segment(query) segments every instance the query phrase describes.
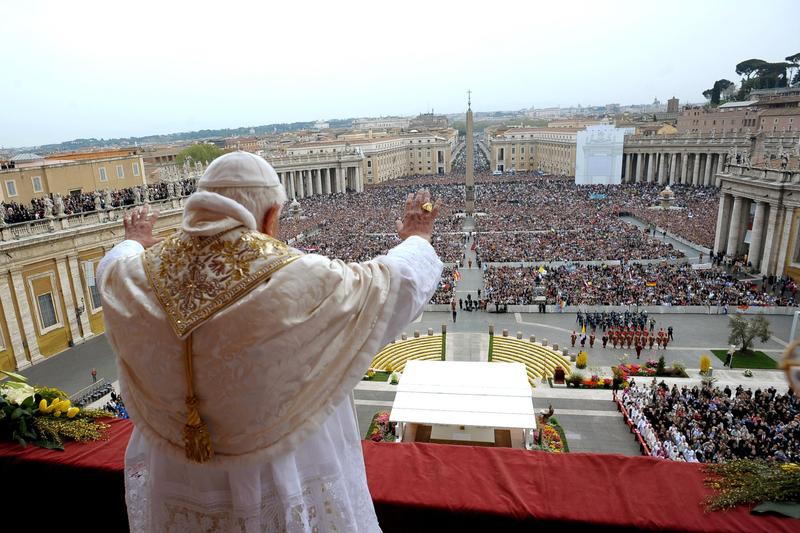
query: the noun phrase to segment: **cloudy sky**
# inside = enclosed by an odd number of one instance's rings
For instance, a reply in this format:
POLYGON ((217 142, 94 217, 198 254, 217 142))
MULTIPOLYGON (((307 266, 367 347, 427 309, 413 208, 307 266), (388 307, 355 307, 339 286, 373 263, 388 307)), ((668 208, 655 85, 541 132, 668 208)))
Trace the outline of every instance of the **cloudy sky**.
POLYGON ((81 0, 77 2, 25 0, 0 6, 0 49, 3 53, 0 93, 0 147, 42 144, 82 137, 102 138, 331 118, 415 114, 432 108, 437 112, 457 112, 465 107, 466 89, 473 89, 473 108, 480 111, 579 104, 640 103, 677 96, 682 102, 702 100, 701 92, 722 76, 738 82, 733 65, 752 56, 775 61, 800 51, 797 23, 797 0, 603 1, 438 2, 409 0, 382 2, 281 1, 274 2, 139 0, 132 2, 81 0))

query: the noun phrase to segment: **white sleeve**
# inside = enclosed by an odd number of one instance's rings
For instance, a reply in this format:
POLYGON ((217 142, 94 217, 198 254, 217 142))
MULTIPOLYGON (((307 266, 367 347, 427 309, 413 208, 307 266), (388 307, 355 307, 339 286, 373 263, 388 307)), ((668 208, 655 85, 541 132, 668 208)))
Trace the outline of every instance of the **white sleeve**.
POLYGON ((388 267, 391 274, 390 281, 392 285, 398 284, 398 298, 390 319, 386 342, 391 341, 396 335, 422 312, 424 307, 430 300, 436 290, 441 279, 443 264, 438 257, 432 245, 426 240, 417 236, 413 236, 406 239, 388 252, 387 255, 375 259, 388 267))
POLYGON ((101 260, 97 268, 96 277, 98 287, 102 286, 102 275, 110 264, 117 260, 136 255, 144 251, 144 247, 137 241, 133 240, 125 240, 113 247, 101 260))

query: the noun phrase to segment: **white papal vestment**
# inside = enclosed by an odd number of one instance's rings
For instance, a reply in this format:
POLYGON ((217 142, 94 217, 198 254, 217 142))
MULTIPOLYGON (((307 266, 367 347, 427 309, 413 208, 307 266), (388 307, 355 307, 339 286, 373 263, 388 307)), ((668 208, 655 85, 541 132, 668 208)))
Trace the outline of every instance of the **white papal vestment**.
MULTIPOLYGON (((379 531, 366 481, 360 439, 350 395, 377 351, 401 332, 420 312, 435 291, 443 266, 429 242, 412 236, 372 262, 346 264, 313 254, 301 255, 272 274, 270 278, 193 325, 194 378, 200 414, 208 424, 215 456, 209 463, 195 464, 184 458, 181 431, 186 418, 186 387, 177 322, 165 309, 192 304, 195 293, 184 293, 186 284, 199 291, 226 265, 182 265, 173 258, 149 267, 142 247, 134 241, 123 241, 102 259, 98 272, 108 336, 117 356, 121 392, 135 428, 126 453, 126 495, 131 531, 379 531), (165 282, 157 296, 147 276, 168 278, 180 268, 196 269, 179 290, 165 282)), ((216 248, 236 274, 247 277, 247 268, 223 241, 216 248)), ((248 228, 237 228, 231 234, 263 244, 248 228)))

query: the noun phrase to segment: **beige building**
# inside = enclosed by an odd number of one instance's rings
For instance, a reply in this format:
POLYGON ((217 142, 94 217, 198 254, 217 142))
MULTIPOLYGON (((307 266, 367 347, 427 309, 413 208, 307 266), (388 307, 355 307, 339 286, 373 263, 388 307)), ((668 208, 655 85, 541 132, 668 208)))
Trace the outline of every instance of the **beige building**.
POLYGON ((31 156, 15 162, 15 168, 0 170, 0 201, 27 204, 33 199, 57 193, 63 196, 84 192, 109 189, 119 189, 145 184, 144 162, 141 155, 107 156, 103 153, 89 153, 85 154, 63 154, 48 159, 31 156))
POLYGON ((294 156, 298 155, 333 154, 355 151, 363 155, 360 171, 363 181, 367 185, 416 174, 445 174, 450 172, 453 152, 457 143, 458 135, 456 130, 448 128, 429 132, 396 134, 348 134, 337 140, 295 144, 285 147, 287 155, 294 156))
POLYGON ((411 120, 410 118, 402 117, 381 117, 377 118, 363 118, 355 119, 352 124, 352 129, 364 131, 373 130, 404 130, 408 128, 411 120))
POLYGON ((581 129, 591 126, 604 124, 608 124, 608 121, 602 120, 578 118, 572 119, 562 119, 548 122, 547 127, 550 128, 558 128, 581 129))
POLYGON ((718 178, 721 184, 719 208, 714 248, 714 252, 720 252, 733 257, 747 256, 747 261, 764 275, 789 275, 796 281, 800 281, 800 240, 797 233, 800 228, 800 170, 785 170, 761 168, 750 168, 732 164, 727 171, 719 174, 718 178))
POLYGON ((496 130, 487 134, 490 154, 490 169, 495 172, 518 171, 523 172, 539 170, 547 173, 571 175, 575 174, 576 148, 576 137, 578 128, 511 128, 503 130, 496 130))

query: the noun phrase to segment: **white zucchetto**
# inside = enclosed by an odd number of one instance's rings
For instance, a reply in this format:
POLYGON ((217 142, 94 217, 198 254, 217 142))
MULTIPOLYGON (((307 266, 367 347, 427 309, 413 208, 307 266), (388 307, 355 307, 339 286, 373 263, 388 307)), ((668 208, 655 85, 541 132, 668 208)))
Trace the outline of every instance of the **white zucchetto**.
POLYGON ((220 156, 209 165, 203 175, 197 183, 197 188, 242 187, 275 187, 280 186, 280 180, 275 170, 265 159, 253 153, 242 151, 237 151, 220 156))

